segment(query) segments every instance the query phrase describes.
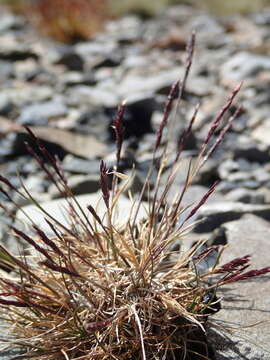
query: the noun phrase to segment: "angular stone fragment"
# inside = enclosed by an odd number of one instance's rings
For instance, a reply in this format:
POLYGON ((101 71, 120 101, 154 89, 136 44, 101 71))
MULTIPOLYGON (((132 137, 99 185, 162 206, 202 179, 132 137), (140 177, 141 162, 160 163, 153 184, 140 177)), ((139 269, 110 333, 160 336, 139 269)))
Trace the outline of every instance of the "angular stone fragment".
MULTIPOLYGON (((270 277, 267 273, 266 275, 236 283, 228 284, 220 294, 223 298, 222 303, 222 310, 215 315, 215 319, 219 321, 221 326, 226 324, 236 328, 227 338, 224 336, 215 336, 215 344, 217 351, 217 360, 233 359, 264 360, 269 359, 270 319, 270 299, 269 295, 270 285, 270 277), (250 326, 257 323, 257 326, 250 326)), ((270 262, 269 240, 270 238, 270 223, 252 214, 246 214, 241 219, 227 223, 224 226, 229 247, 223 254, 222 263, 230 261, 237 257, 241 257, 248 254, 252 255, 251 262, 251 269, 258 269, 269 266, 270 262)))

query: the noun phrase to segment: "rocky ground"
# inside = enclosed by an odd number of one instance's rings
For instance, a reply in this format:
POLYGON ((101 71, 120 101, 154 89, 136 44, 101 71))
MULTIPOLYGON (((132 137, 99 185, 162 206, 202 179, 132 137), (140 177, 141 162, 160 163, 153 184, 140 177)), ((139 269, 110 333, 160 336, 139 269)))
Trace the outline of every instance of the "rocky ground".
MULTIPOLYGON (((177 141, 196 104, 200 101, 201 107, 194 133, 184 154, 188 158, 195 154, 208 129, 210 121, 224 103, 232 89, 241 81, 245 81, 237 101, 243 104, 243 111, 234 123, 223 144, 206 165, 190 189, 185 202, 198 201, 215 180, 220 180, 216 193, 199 211, 198 218, 207 217, 195 230, 198 238, 208 237, 211 244, 229 244, 224 261, 247 254, 252 254, 254 267, 268 266, 270 262, 269 240, 270 232, 270 121, 269 117, 270 59, 270 9, 245 17, 238 15, 216 19, 204 12, 181 6, 167 10, 157 18, 144 20, 132 15, 107 23, 103 32, 98 34, 92 41, 68 45, 59 45, 41 37, 28 26, 22 18, 3 12, 0 17, 0 165, 1 173, 10 179, 15 186, 21 187, 16 171, 21 173, 25 185, 39 201, 47 202, 48 209, 55 209, 61 200, 54 186, 27 153, 24 142, 30 140, 22 125, 28 125, 50 150, 61 158, 71 187, 75 194, 83 197, 95 194, 99 188, 99 162, 102 157, 111 167, 116 159, 111 155, 114 148, 111 125, 117 106, 127 98, 125 160, 120 167, 128 174, 135 160, 137 173, 133 191, 138 193, 144 180, 155 139, 154 133, 162 118, 162 107, 171 84, 183 75, 186 43, 193 29, 198 33, 194 63, 184 96, 184 101, 179 112, 173 142, 177 141)), ((221 294, 223 309, 217 314, 215 322, 230 326, 229 333, 212 332, 210 337, 216 349, 216 360, 242 359, 253 360, 270 359, 270 327, 269 276, 264 276, 259 279, 229 287, 221 294), (263 322, 254 328, 249 326, 257 322, 263 322)), ((2 210, 0 230, 2 240, 10 249, 17 250, 17 245, 9 236, 8 229, 11 219, 2 210)), ((179 188, 186 177, 180 175, 175 189, 179 188)), ((19 204, 27 207, 28 203, 18 198, 19 204)), ((15 200, 17 194, 10 194, 15 200)), ((14 211, 11 204, 6 204, 14 211)))

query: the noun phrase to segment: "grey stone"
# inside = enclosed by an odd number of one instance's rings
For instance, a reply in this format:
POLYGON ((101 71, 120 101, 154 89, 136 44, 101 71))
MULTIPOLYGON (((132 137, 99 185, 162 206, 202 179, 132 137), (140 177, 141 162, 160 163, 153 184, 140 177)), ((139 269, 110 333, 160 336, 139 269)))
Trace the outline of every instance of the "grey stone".
POLYGON ((39 64, 35 60, 30 58, 23 61, 19 61, 14 63, 14 65, 15 75, 16 79, 23 81, 31 81, 38 77, 38 75, 42 73, 42 70, 39 64))
POLYGON ((240 52, 231 57, 229 60, 225 62, 221 69, 221 75, 224 82, 233 81, 238 81, 244 80, 248 77, 254 76, 261 71, 266 70, 270 70, 270 62, 269 58, 265 56, 261 56, 254 54, 246 52, 240 52))
POLYGON ((1 81, 5 81, 12 76, 14 71, 14 67, 13 64, 7 61, 4 61, 0 60, 0 79, 1 81))
POLYGON ((260 143, 266 145, 266 146, 270 146, 270 119, 267 118, 267 119, 262 122, 264 123, 262 123, 253 130, 251 134, 251 137, 260 143))
MULTIPOLYGON (((100 188, 100 175, 98 174, 93 174, 91 175, 75 175, 68 178, 68 185, 74 195, 78 195, 94 193, 98 191, 100 188)), ((49 187, 48 191, 51 197, 51 198, 55 199, 57 198, 61 198, 62 196, 56 186, 54 184, 49 187)))
POLYGON ((252 174, 248 172, 241 171, 237 171, 237 172, 232 173, 228 175, 226 179, 230 182, 241 183, 244 181, 248 181, 252 179, 252 174))
MULTIPOLYGON (((1 211, 0 218, 0 240, 1 244, 3 244, 8 245, 6 244, 7 236, 7 232, 9 228, 9 227, 12 223, 12 219, 10 217, 6 216, 3 211, 1 211)), ((6 208, 8 208, 7 204, 6 202, 6 208)), ((8 247, 10 248, 9 245, 8 247)), ((1 200, 2 202, 2 199, 1 200)), ((10 207, 11 209, 11 206, 10 207)))
POLYGON ((90 42, 85 42, 79 43, 74 46, 75 51, 84 59, 90 58, 91 59, 94 55, 101 54, 107 54, 105 55, 112 53, 116 50, 117 46, 118 45, 114 42, 106 42, 88 41, 90 42))
MULTIPOLYGON (((196 273, 200 274, 201 275, 208 272, 210 268, 212 268, 217 263, 218 255, 219 254, 218 249, 214 249, 214 250, 209 253, 209 254, 199 261, 191 261, 190 263, 191 267, 192 265, 196 267, 196 273), (196 262, 196 266, 195 264, 196 262)), ((208 245, 207 244, 203 244, 198 248, 200 249, 196 250, 193 256, 193 258, 195 258, 205 251, 208 247, 208 245)))
POLYGON ((243 158, 247 160, 252 162, 265 163, 270 161, 270 157, 269 150, 264 146, 258 146, 258 144, 254 144, 251 143, 247 144, 237 144, 236 148, 234 150, 234 159, 243 158))
POLYGON ((195 232, 208 232, 212 231, 217 228, 224 223, 239 219, 246 213, 253 214, 263 218, 270 221, 270 205, 260 205, 246 204, 238 202, 227 202, 223 201, 225 202, 221 202, 203 205, 197 212, 197 220, 205 219, 195 227, 195 232))
POLYGON ((19 107, 35 103, 44 102, 45 102, 53 97, 54 91, 50 86, 44 85, 37 85, 31 84, 31 86, 27 86, 25 83, 25 86, 16 88, 5 89, 5 92, 9 97, 14 104, 19 107))
MULTIPOLYGON (((19 210, 16 215, 18 226, 21 224, 26 224, 30 225, 28 217, 39 227, 50 236, 54 235, 52 230, 45 220, 44 214, 34 205, 28 205, 19 210)), ((60 223, 67 227, 72 227, 72 218, 68 212, 68 202, 64 199, 58 199, 39 204, 44 210, 60 223)), ((90 213, 87 209, 88 204, 92 206, 96 209, 98 216, 106 222, 106 207, 102 198, 102 194, 99 192, 92 194, 75 196, 77 201, 90 220, 93 221, 92 215, 90 213)), ((113 224, 121 229, 126 224, 130 216, 131 220, 135 214, 134 206, 131 201, 123 196, 118 201, 115 210, 115 215, 113 220, 113 224)), ((136 219, 139 221, 147 216, 146 211, 147 206, 143 202, 136 219)), ((75 209, 81 214, 77 205, 73 202, 75 209)))
POLYGON ((13 62, 18 61, 22 61, 31 58, 37 60, 38 60, 39 56, 24 42, 20 42, 16 37, 11 34, 6 34, 1 36, 0 47, 0 59, 13 62))
POLYGON ((73 174, 95 174, 99 173, 100 169, 100 161, 96 160, 89 160, 78 158, 74 156, 69 154, 70 155, 66 156, 62 164, 64 170, 73 174))
MULTIPOLYGON (((268 104, 265 105, 258 108, 259 107, 255 107, 251 106, 250 107, 248 111, 249 117, 247 125, 249 128, 254 129, 261 125, 264 121, 265 120, 269 118, 269 111, 268 104)), ((249 101, 247 101, 246 104, 249 105, 249 101)))
MULTIPOLYGON (((217 350, 217 360, 234 359, 252 360, 269 359, 270 350, 269 346, 270 332, 269 322, 270 318, 269 307, 270 309, 270 299, 267 295, 269 290, 269 274, 241 282, 229 284, 219 291, 222 298, 222 310, 214 316, 220 326, 230 326, 235 328, 226 335, 215 337, 214 343, 217 350)), ((270 260, 269 244, 270 230, 270 223, 256 216, 250 214, 246 214, 239 220, 233 221, 224 225, 226 232, 227 241, 229 248, 223 253, 222 264, 230 261, 237 257, 241 257, 247 254, 252 254, 251 263, 253 269, 258 269, 269 266, 270 260)))
POLYGON ((5 31, 12 30, 17 30, 21 28, 25 25, 25 19, 24 21, 23 17, 17 16, 13 14, 9 13, 2 13, 0 19, 0 33, 7 32, 5 31))
POLYGON ((15 357, 20 355, 21 354, 22 354, 21 350, 19 348, 17 352, 14 348, 13 350, 3 350, 1 351, 0 349, 0 360, 11 360, 15 358, 15 357))
POLYGON ((251 189, 256 190, 254 189, 259 189, 260 185, 261 185, 260 182, 259 182, 255 180, 244 180, 246 181, 242 181, 241 184, 240 182, 241 186, 248 188, 246 189, 251 189))
POLYGON ((0 115, 7 116, 14 108, 14 106, 8 95, 4 93, 0 93, 0 115))
POLYGON ((85 105, 89 105, 97 107, 99 106, 108 107, 114 107, 118 106, 121 102, 120 98, 115 91, 113 93, 111 90, 100 87, 89 86, 83 85, 78 85, 68 90, 67 95, 72 99, 72 103, 77 106, 85 105))
MULTIPOLYGON (((140 96, 135 96, 131 97, 127 103, 123 121, 124 130, 124 138, 136 137, 140 137, 148 133, 152 132, 151 118, 154 110, 156 106, 156 102, 153 96, 145 94, 141 94, 140 96)), ((112 128, 113 122, 116 115, 117 110, 113 109, 112 111, 108 110, 107 113, 111 114, 111 122, 109 128, 111 139, 115 138, 115 133, 112 128)))
POLYGON ((67 49, 64 51, 63 49, 58 55, 58 59, 55 60, 55 64, 60 64, 66 66, 69 70, 78 71, 83 71, 84 67, 84 61, 82 57, 77 53, 71 49, 67 49))
MULTIPOLYGON (((92 74, 85 74, 81 72, 77 71, 69 71, 62 75, 60 80, 63 82, 63 86, 66 87, 77 86, 79 85, 94 86, 96 83, 92 74)), ((67 103, 69 103, 69 99, 66 100, 68 100, 67 103)))
POLYGON ((264 204, 265 202, 263 194, 258 192, 259 191, 254 191, 243 188, 236 188, 238 189, 234 189, 225 195, 225 199, 232 202, 239 202, 253 204, 264 204))
POLYGON ((261 183, 261 184, 268 183, 266 182, 270 181, 270 172, 264 168, 258 167, 257 169, 253 170, 252 174, 255 180, 261 183))
POLYGON ((106 37, 112 40, 116 41, 121 44, 130 44, 137 40, 141 40, 144 34, 144 24, 138 16, 132 15, 127 15, 114 21, 109 22, 106 27, 106 37))
POLYGON ((227 180, 229 175, 238 171, 239 170, 239 166, 237 162, 231 159, 228 159, 224 161, 218 166, 218 175, 219 175, 221 179, 225 179, 227 180))
POLYGON ((207 14, 202 14, 190 20, 190 21, 187 25, 187 30, 194 31, 198 32, 199 40, 201 42, 206 42, 209 47, 210 44, 212 48, 214 45, 219 46, 223 45, 226 37, 224 29, 220 23, 216 19, 212 17, 207 14))
MULTIPOLYGON (((46 190, 46 187, 47 183, 45 179, 44 181, 44 176, 43 174, 36 171, 34 175, 29 175, 23 182, 24 185, 27 190, 36 201, 41 202, 47 201, 50 200, 50 197, 46 190)), ((29 204, 31 204, 31 199, 29 199, 27 194, 26 194, 24 189, 21 186, 17 189, 23 194, 25 194, 25 197, 20 196, 19 194, 15 192, 13 199, 19 206, 25 206, 29 204)))
MULTIPOLYGON (((208 188, 204 186, 198 185, 192 185, 188 187, 187 191, 186 191, 182 201, 182 205, 183 207, 188 206, 195 206, 203 197, 207 192, 208 188)), ((182 187, 183 189, 183 184, 173 184, 171 188, 167 197, 168 202, 171 203, 177 194, 181 193, 182 187)), ((209 200, 208 203, 215 204, 213 203, 224 201, 224 197, 219 193, 218 192, 214 192, 210 198, 209 196, 209 200)))
MULTIPOLYGON (((105 143, 100 141, 95 137, 90 135, 82 135, 69 131, 57 128, 37 126, 29 128, 34 132, 36 137, 40 139, 46 144, 48 148, 47 150, 53 154, 58 154, 61 160, 67 153, 74 154, 78 156, 84 157, 89 159, 93 159, 97 157, 104 156, 107 152, 107 148, 105 143)), ((18 137, 13 144, 14 150, 15 153, 15 149, 20 155, 20 151, 25 148, 25 141, 31 142, 32 146, 36 146, 35 142, 22 128, 20 132, 17 133, 18 137)), ((14 135, 13 133, 8 135, 14 135)))
POLYGON ((43 103, 30 105, 24 108, 18 120, 19 123, 25 125, 46 125, 50 119, 58 118, 66 115, 68 110, 65 104, 61 102, 56 101, 51 101, 45 102, 43 103))
POLYGON ((122 99, 127 99, 129 102, 129 96, 139 95, 144 94, 151 94, 164 91, 164 88, 167 89, 176 81, 183 75, 183 68, 179 67, 173 69, 165 71, 159 71, 159 73, 150 75, 150 73, 147 77, 140 75, 126 75, 119 85, 116 90, 119 95, 122 99))

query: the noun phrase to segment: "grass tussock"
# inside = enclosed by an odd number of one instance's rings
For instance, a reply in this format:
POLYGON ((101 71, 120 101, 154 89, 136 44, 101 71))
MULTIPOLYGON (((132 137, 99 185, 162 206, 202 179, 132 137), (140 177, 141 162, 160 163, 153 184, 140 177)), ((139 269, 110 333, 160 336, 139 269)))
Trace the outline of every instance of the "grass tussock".
POLYGON ((205 329, 209 316, 219 310, 220 306, 217 291, 222 284, 243 280, 269 272, 270 268, 246 271, 251 256, 245 255, 224 265, 217 264, 202 273, 198 270, 200 263, 213 251, 218 251, 220 257, 224 248, 220 246, 209 247, 205 251, 200 250, 201 244, 197 244, 187 252, 173 251, 173 245, 185 238, 192 228, 189 221, 213 192, 217 184, 213 184, 206 193, 196 204, 185 209, 181 204, 184 195, 196 174, 219 145, 235 119, 241 110, 239 106, 221 130, 220 124, 239 92, 240 86, 235 89, 221 110, 214 118, 196 159, 190 164, 185 183, 172 204, 167 203, 166 196, 181 168, 181 157, 184 146, 190 135, 199 107, 195 108, 194 113, 175 150, 175 159, 171 166, 165 187, 160 188, 160 179, 166 166, 166 161, 170 145, 168 141, 176 119, 176 111, 180 106, 192 60, 195 39, 193 35, 189 43, 184 80, 173 85, 164 108, 164 117, 157 133, 152 162, 142 190, 137 200, 130 197, 133 204, 126 222, 120 226, 117 211, 122 194, 126 189, 129 179, 120 182, 126 176, 118 172, 122 151, 124 127, 125 105, 120 106, 114 122, 116 137, 116 166, 109 171, 102 160, 100 167, 100 179, 101 199, 104 203, 106 211, 101 215, 92 203, 86 209, 82 209, 72 194, 58 160, 50 154, 28 128, 39 149, 40 156, 27 144, 29 151, 49 178, 54 182, 62 196, 66 198, 70 226, 62 225, 51 213, 47 213, 26 188, 20 192, 5 177, 0 177, 2 194, 11 201, 10 191, 16 191, 23 197, 29 198, 44 213, 44 217, 56 236, 50 237, 33 223, 29 233, 13 226, 11 232, 30 246, 35 251, 19 256, 13 255, 0 245, 0 265, 3 270, 0 279, 0 297, 1 317, 7 324, 8 337, 6 341, 9 346, 19 345, 25 352, 21 358, 28 358, 52 360, 159 359, 208 359, 209 355, 205 337, 205 329), (150 180, 154 168, 159 170, 153 195, 149 196, 150 180), (139 209, 144 207, 145 219, 138 220, 139 209), (168 127, 167 141, 163 130, 168 127))

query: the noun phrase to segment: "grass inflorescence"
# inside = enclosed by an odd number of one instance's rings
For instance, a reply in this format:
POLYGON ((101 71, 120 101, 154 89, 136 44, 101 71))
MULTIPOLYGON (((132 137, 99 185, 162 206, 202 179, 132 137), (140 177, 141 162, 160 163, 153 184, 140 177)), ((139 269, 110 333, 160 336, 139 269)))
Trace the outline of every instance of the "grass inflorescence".
POLYGON ((270 268, 246 271, 251 257, 246 255, 223 265, 216 264, 203 273, 197 271, 198 265, 213 251, 218 251, 220 257, 224 248, 220 246, 213 246, 202 251, 200 241, 187 252, 173 251, 173 245, 183 239, 192 229, 191 219, 216 188, 217 183, 213 184, 202 198, 191 207, 182 207, 182 200, 193 178, 222 141, 241 108, 236 105, 236 110, 220 130, 221 122, 235 100, 240 88, 236 88, 213 121, 195 159, 190 164, 185 183, 172 204, 167 202, 167 195, 181 167, 181 157, 184 146, 190 135, 199 107, 195 107, 194 113, 178 144, 165 186, 161 187, 160 179, 166 167, 170 143, 165 138, 164 128, 168 128, 167 139, 169 139, 183 95, 193 56, 195 36, 189 42, 184 80, 173 85, 164 108, 164 116, 157 134, 151 165, 140 195, 136 198, 129 194, 132 205, 124 225, 117 216, 121 198, 128 187, 129 179, 118 171, 122 151, 124 127, 125 104, 119 107, 113 126, 116 136, 116 166, 110 170, 102 160, 100 167, 100 197, 105 206, 105 213, 101 214, 95 204, 90 204, 86 209, 82 208, 69 187, 65 175, 57 158, 50 154, 30 129, 27 130, 39 149, 37 154, 28 143, 28 149, 47 176, 57 187, 62 196, 66 199, 70 226, 63 224, 37 202, 23 185, 23 190, 18 190, 7 178, 0 177, 2 194, 11 202, 9 191, 16 191, 21 196, 31 200, 43 214, 54 235, 49 236, 33 222, 29 227, 31 231, 23 231, 15 225, 10 228, 15 238, 21 239, 34 250, 29 252, 22 251, 21 256, 12 255, 0 244, 0 265, 3 270, 0 279, 0 295, 1 317, 8 325, 8 346, 19 345, 25 352, 21 358, 54 360, 127 359, 210 359, 205 338, 205 329, 209 316, 219 310, 220 302, 216 293, 219 287, 225 284, 246 279, 269 272, 270 268), (150 192, 150 179, 154 170, 158 170, 154 192, 150 192), (138 215, 142 208, 145 214, 143 218, 138 215))

